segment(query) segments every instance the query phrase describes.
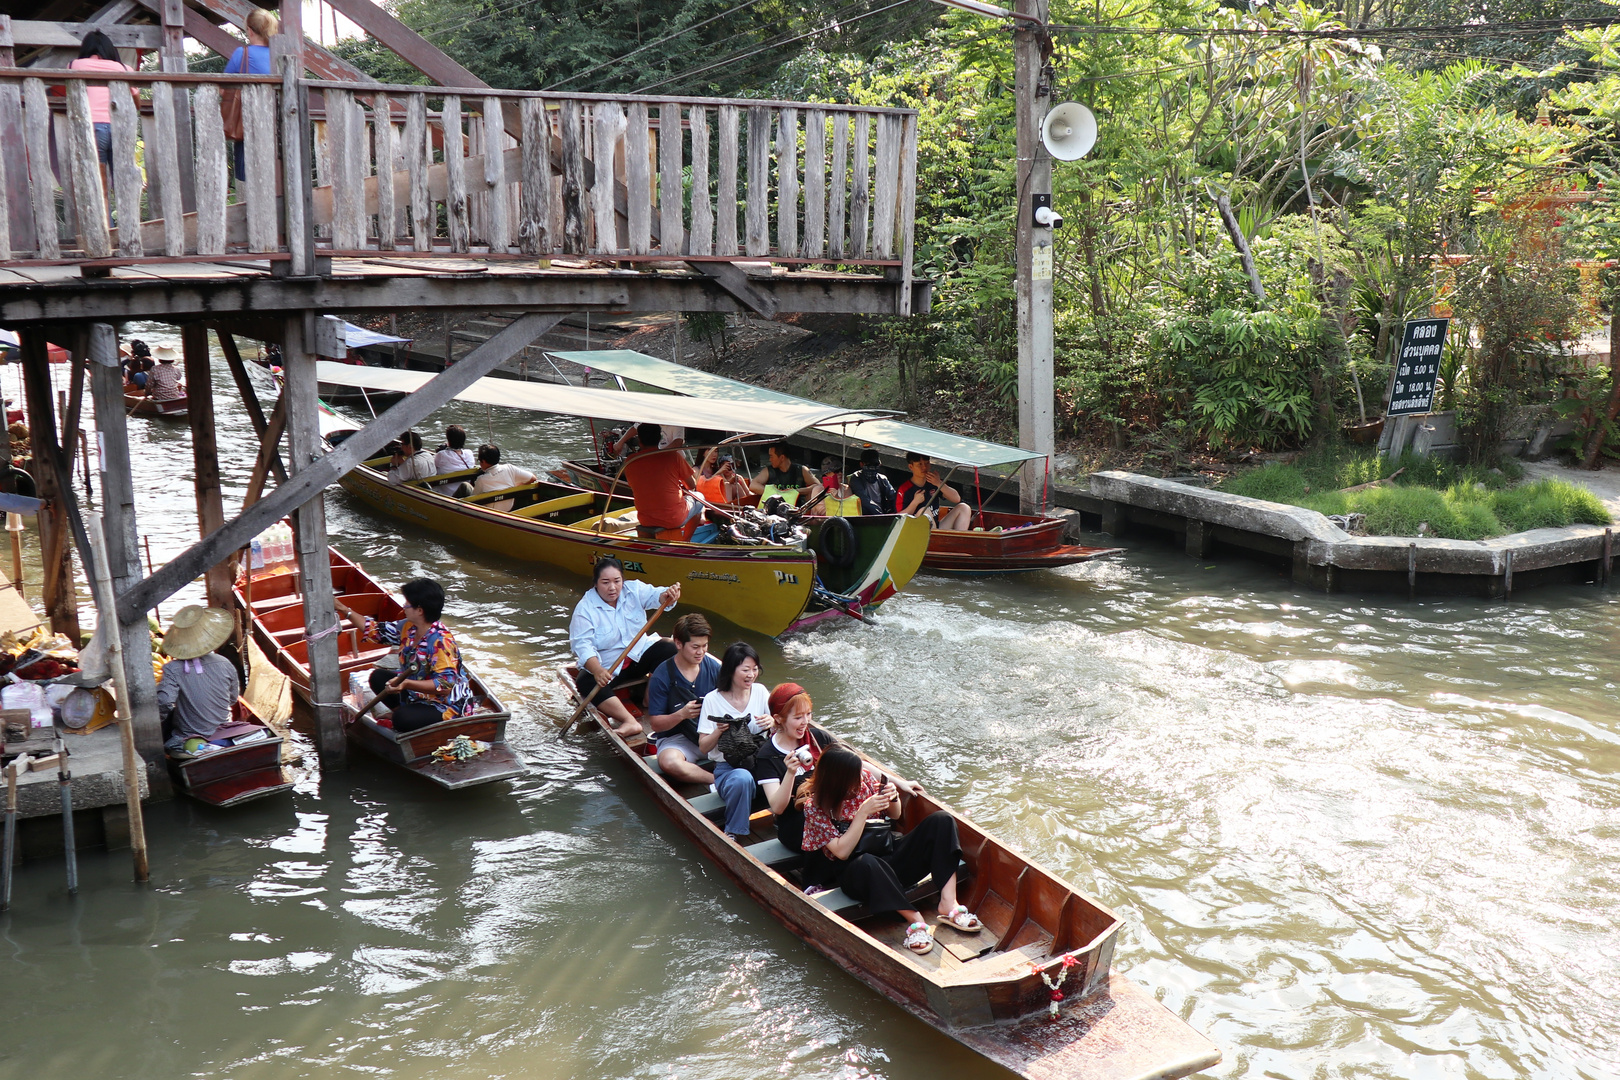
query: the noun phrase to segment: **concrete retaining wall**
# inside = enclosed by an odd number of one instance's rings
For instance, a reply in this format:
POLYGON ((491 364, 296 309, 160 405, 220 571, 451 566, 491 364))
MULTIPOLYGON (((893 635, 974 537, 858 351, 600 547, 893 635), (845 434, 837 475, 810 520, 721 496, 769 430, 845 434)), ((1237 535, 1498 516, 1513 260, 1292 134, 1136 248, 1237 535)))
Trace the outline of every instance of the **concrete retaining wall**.
POLYGON ((1103 531, 1117 538, 1137 529, 1178 537, 1192 557, 1207 558, 1225 548, 1285 564, 1295 582, 1330 591, 1357 590, 1502 596, 1530 585, 1587 581, 1608 582, 1612 567, 1614 527, 1586 526, 1536 530, 1483 541, 1351 536, 1314 511, 1205 489, 1117 470, 1092 474, 1089 491, 1103 531))

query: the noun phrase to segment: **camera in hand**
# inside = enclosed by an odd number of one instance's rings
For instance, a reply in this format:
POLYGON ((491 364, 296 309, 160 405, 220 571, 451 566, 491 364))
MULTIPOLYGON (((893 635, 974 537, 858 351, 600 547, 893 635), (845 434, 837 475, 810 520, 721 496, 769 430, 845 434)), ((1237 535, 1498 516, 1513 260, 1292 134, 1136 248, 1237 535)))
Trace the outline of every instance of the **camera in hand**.
POLYGON ((800 764, 803 771, 807 773, 812 772, 814 768, 814 756, 809 747, 801 746, 794 750, 791 756, 795 758, 800 764))

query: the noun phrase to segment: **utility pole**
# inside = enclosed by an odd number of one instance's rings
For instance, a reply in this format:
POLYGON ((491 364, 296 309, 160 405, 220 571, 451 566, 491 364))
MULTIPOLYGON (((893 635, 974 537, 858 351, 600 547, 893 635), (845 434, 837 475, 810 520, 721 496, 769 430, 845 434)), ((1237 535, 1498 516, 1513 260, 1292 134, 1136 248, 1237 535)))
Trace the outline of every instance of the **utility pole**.
POLYGON ((1020 476, 1020 506, 1023 513, 1044 513, 1050 459, 1055 449, 1054 416, 1053 303, 1053 229, 1035 224, 1034 214, 1041 198, 1050 206, 1052 161, 1042 144, 1041 129, 1051 98, 1050 40, 1045 31, 1048 14, 1048 0, 1017 0, 1014 13, 1016 117, 1017 251, 1016 283, 1019 432, 1019 447, 1045 456, 1024 462, 1020 476))

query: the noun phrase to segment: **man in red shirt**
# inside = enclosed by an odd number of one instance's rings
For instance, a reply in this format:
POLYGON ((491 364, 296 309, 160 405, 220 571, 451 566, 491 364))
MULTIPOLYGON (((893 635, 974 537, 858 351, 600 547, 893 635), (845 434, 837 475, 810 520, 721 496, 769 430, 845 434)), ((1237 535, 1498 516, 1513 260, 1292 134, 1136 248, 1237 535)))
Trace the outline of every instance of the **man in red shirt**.
POLYGON ((637 535, 648 539, 665 530, 680 529, 701 513, 703 503, 689 494, 697 485, 695 473, 678 443, 659 451, 662 432, 659 424, 647 423, 639 426, 637 433, 641 448, 626 461, 622 474, 631 487, 637 513, 637 535))

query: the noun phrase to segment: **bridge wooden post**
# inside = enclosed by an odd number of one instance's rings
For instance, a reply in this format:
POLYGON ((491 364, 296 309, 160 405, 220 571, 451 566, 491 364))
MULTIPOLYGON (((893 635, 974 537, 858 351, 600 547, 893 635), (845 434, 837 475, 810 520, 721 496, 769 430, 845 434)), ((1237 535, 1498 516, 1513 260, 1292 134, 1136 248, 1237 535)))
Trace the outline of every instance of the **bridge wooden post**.
POLYGON ((52 631, 65 635, 77 645, 79 627, 73 580, 66 512, 51 463, 58 449, 58 436, 46 341, 42 330, 30 328, 20 331, 20 340, 29 428, 37 492, 46 504, 36 518, 39 526, 43 573, 43 597, 52 631))
MULTIPOLYGON (((107 555, 115 593, 122 594, 142 577, 121 368, 114 329, 106 323, 91 324, 88 335, 89 383, 97 430, 107 555)), ((148 779, 154 799, 169 797, 170 783, 163 752, 161 724, 156 705, 156 680, 151 664, 150 633, 144 611, 118 619, 137 749, 148 764, 148 779)))
MULTIPOLYGON (((300 579, 306 631, 310 638, 308 657, 311 681, 310 694, 317 743, 322 771, 342 770, 346 764, 346 735, 341 704, 343 690, 339 665, 339 634, 327 632, 337 625, 324 512, 324 496, 318 493, 294 510, 300 579)), ((323 453, 319 431, 316 362, 323 356, 341 359, 346 353, 334 318, 307 313, 288 317, 283 342, 284 399, 289 433, 289 467, 292 480, 323 453)))
MULTIPOLYGON (((213 404, 214 392, 208 345, 208 330, 202 323, 188 323, 181 330, 189 405, 188 409, 192 438, 199 537, 208 536, 224 524, 217 437, 213 404)), ((235 566, 232 557, 215 564, 205 574, 207 605, 231 611, 233 605, 232 588, 235 566)))

